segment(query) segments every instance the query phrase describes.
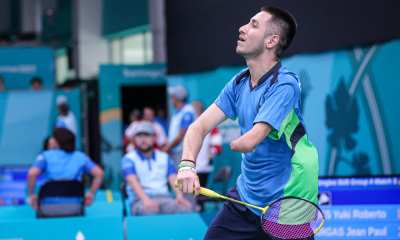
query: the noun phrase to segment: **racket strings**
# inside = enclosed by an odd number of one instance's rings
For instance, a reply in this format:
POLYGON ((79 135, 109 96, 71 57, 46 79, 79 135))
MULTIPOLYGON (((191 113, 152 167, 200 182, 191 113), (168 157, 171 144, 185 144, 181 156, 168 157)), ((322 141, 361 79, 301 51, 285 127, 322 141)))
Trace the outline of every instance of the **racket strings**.
POLYGON ((283 239, 303 239, 312 236, 322 223, 323 215, 317 207, 310 203, 301 199, 295 198, 288 198, 277 202, 270 206, 269 208, 263 216, 263 227, 265 231, 274 236, 283 239))

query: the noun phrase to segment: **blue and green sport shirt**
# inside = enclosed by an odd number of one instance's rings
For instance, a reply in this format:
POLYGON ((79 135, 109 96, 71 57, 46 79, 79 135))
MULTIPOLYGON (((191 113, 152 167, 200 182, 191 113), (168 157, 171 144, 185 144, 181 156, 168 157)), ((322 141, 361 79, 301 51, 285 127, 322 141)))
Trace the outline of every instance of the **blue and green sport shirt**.
MULTIPOLYGON (((296 196, 304 198, 316 203, 318 191, 318 171, 319 167, 317 150, 308 140, 306 127, 300 113, 301 90, 298 78, 295 74, 290 72, 279 62, 260 78, 257 84, 253 89, 250 80, 250 73, 248 69, 243 70, 229 81, 215 102, 228 117, 234 120, 237 116, 242 135, 252 129, 254 124, 261 122, 269 123, 274 128, 265 139, 251 152, 242 154, 241 175, 237 180, 237 188, 242 201, 261 207, 265 207, 272 201, 285 196, 296 196)), ((249 207, 255 213, 261 216, 261 211, 249 207)))

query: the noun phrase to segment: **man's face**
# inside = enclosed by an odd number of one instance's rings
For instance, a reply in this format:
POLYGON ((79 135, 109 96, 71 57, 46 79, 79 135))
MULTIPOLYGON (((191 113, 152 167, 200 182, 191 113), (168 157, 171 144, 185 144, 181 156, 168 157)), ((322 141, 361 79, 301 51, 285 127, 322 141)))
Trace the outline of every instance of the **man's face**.
POLYGON ((59 145, 57 141, 54 137, 51 137, 48 142, 47 146, 48 150, 59 148, 59 145))
POLYGON ((263 53, 266 49, 266 45, 267 39, 266 35, 267 29, 267 21, 273 16, 266 12, 262 11, 254 16, 249 23, 241 27, 239 30, 240 33, 238 43, 236 50, 238 54, 242 56, 246 59, 249 59, 257 57, 263 53))
POLYGON ((155 138, 154 135, 149 135, 145 133, 140 133, 136 135, 134 139, 135 145, 138 147, 140 151, 145 152, 151 151, 155 142, 155 138))
POLYGON ((177 97, 173 96, 171 96, 171 99, 173 104, 175 108, 178 108, 179 99, 177 97))
POLYGON ((42 84, 39 82, 38 81, 34 81, 32 84, 32 89, 34 90, 38 90, 42 89, 42 84))
POLYGON ((145 108, 143 111, 143 119, 148 121, 153 122, 155 117, 155 114, 153 110, 151 109, 145 108))

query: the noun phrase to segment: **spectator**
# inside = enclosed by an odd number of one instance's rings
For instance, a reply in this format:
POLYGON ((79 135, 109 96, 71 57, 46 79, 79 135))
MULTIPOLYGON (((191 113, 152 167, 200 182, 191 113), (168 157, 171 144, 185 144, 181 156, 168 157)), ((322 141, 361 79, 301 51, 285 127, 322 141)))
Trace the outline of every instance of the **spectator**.
POLYGON ((2 75, 0 75, 0 92, 4 92, 5 90, 4 83, 4 79, 2 75))
MULTIPOLYGON (((213 169, 213 167, 211 164, 211 160, 213 159, 222 152, 222 137, 219 131, 218 126, 205 136, 202 147, 197 157, 196 164, 196 168, 197 174, 199 178, 200 184, 202 186, 206 186, 207 181, 209 174, 213 169)), ((199 117, 203 113, 204 109, 204 104, 200 101, 192 101, 192 105, 196 111, 196 113, 199 117)))
POLYGON ((124 125, 124 131, 128 128, 130 124, 141 119, 141 112, 140 110, 135 108, 135 109, 132 110, 129 115, 129 123, 124 125))
POLYGON ((57 109, 59 114, 56 120, 55 127, 56 128, 65 128, 71 131, 75 136, 76 138, 77 134, 77 124, 76 119, 74 115, 70 110, 69 112, 69 106, 67 98, 63 95, 61 95, 57 97, 56 102, 57 109))
POLYGON ((196 113, 191 104, 186 103, 188 95, 188 91, 183 86, 179 85, 178 86, 169 88, 167 92, 171 95, 171 99, 174 107, 176 108, 177 112, 172 116, 169 129, 168 144, 162 149, 167 152, 170 152, 173 159, 176 167, 179 165, 182 157, 182 145, 183 139, 185 135, 190 124, 197 118, 196 113))
POLYGON ((154 127, 156 140, 156 148, 162 148, 167 142, 168 141, 166 133, 162 126, 162 125, 155 121, 155 110, 151 107, 148 106, 143 109, 143 120, 147 121, 152 122, 154 127))
POLYGON ((171 158, 165 153, 158 150, 153 147, 155 141, 153 124, 148 121, 140 121, 135 126, 133 133, 137 150, 131 151, 122 158, 121 163, 123 175, 127 185, 126 189, 131 206, 131 215, 138 215, 166 214, 181 213, 185 213, 192 212, 191 205, 184 197, 182 192, 173 186, 176 179, 176 170, 171 158), (168 186, 168 182, 176 195, 175 201, 169 194, 168 186))
POLYGON ((42 88, 42 82, 41 78, 37 77, 33 77, 35 78, 32 78, 31 83, 31 89, 37 91, 37 90, 41 90, 42 88))
POLYGON ((125 125, 124 128, 124 132, 123 143, 124 153, 130 152, 131 151, 135 149, 135 145, 133 141, 132 136, 129 135, 129 129, 127 132, 127 129, 132 128, 135 122, 140 120, 141 118, 141 111, 138 109, 134 109, 130 112, 129 121, 130 119, 130 123, 125 125))
POLYGON ((167 135, 168 135, 168 120, 165 108, 165 105, 160 105, 157 107, 155 121, 159 123, 163 128, 167 135))
MULTIPOLYGON (((104 173, 102 169, 98 166, 87 156, 83 153, 75 150, 75 137, 73 133, 67 129, 63 128, 57 128, 53 130, 53 137, 58 148, 43 152, 37 157, 35 162, 28 172, 28 176, 27 181, 29 198, 31 207, 36 210, 38 202, 38 197, 34 193, 35 183, 38 176, 42 173, 44 174, 44 181, 58 180, 65 179, 82 181, 81 180, 83 173, 91 174, 93 178, 89 192, 85 194, 85 198, 84 201, 85 205, 91 205, 95 194, 101 184, 104 173)), ((58 216, 79 214, 80 210, 80 202, 78 198, 72 197, 59 197, 57 198, 44 198, 42 204, 42 214, 48 216, 58 216)))

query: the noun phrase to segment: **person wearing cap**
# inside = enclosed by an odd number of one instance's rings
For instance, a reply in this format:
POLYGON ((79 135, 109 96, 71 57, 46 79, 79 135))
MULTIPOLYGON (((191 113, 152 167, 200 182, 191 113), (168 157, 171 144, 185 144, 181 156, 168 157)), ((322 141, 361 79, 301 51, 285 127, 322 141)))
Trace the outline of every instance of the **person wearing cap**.
MULTIPOLYGON (((53 130, 52 139, 56 148, 48 151, 43 151, 36 159, 33 165, 29 170, 27 179, 28 193, 31 207, 36 210, 38 202, 38 197, 34 192, 36 180, 39 175, 43 173, 44 177, 44 182, 58 180, 76 180, 81 181, 83 173, 92 175, 93 179, 89 191, 85 194, 84 205, 91 205, 93 201, 95 193, 101 185, 104 173, 102 169, 97 165, 85 154, 75 150, 75 137, 72 132, 65 128, 57 128, 53 130)), ((80 211, 80 202, 79 198, 69 197, 60 197, 56 198, 43 198, 41 211, 43 215, 52 217, 63 216, 78 215, 80 211)))
POLYGON ((65 128, 71 131, 75 136, 76 138, 77 134, 77 124, 75 116, 70 110, 69 112, 69 106, 67 98, 63 95, 61 95, 57 97, 56 102, 57 109, 59 114, 56 120, 55 124, 55 128, 65 128))
POLYGON ((33 77, 31 81, 31 89, 35 91, 42 90, 43 86, 42 88, 42 79, 39 77, 33 77))
POLYGON ((172 117, 170 123, 169 130, 168 143, 162 150, 170 153, 176 167, 179 165, 182 158, 182 142, 185 135, 190 125, 196 120, 197 116, 196 112, 192 105, 186 103, 188 96, 188 92, 184 86, 180 85, 176 85, 178 86, 168 88, 168 93, 170 94, 173 105, 176 109, 176 113, 172 117))
POLYGON ((176 179, 177 172, 172 160, 169 155, 154 148, 155 139, 154 132, 154 125, 150 122, 144 120, 136 123, 133 130, 134 136, 134 141, 137 149, 130 152, 123 157, 121 161, 121 165, 124 179, 126 182, 126 190, 131 206, 131 215, 144 215, 163 214, 186 213, 192 212, 192 205, 184 198, 183 193, 173 186, 176 179), (168 188, 168 182, 175 193, 176 199, 171 198, 168 188))

